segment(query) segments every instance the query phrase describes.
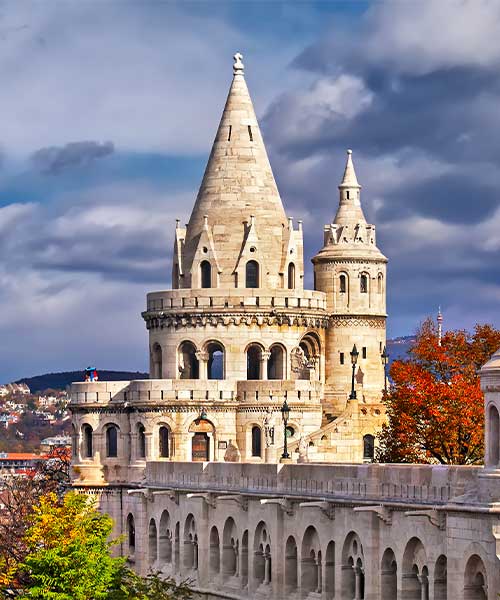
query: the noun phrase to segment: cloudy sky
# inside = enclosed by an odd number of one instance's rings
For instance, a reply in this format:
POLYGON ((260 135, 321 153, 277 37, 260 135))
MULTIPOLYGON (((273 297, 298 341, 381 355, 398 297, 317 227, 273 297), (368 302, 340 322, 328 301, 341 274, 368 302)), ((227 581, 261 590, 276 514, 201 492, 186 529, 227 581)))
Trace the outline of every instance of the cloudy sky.
POLYGON ((500 53, 500 3, 496 0, 428 0, 287 2, 119 0, 58 1, 0 0, 0 382, 45 372, 78 369, 94 362, 99 368, 147 370, 147 335, 140 315, 147 291, 168 288, 174 218, 188 219, 231 79, 232 56, 236 50, 243 52, 247 79, 288 215, 304 219, 307 258, 316 253, 323 226, 334 216, 346 148, 353 148, 367 219, 377 224, 379 246, 390 259, 388 288, 389 336, 411 334, 419 322, 442 305, 447 327, 471 327, 476 321, 500 324, 500 53))

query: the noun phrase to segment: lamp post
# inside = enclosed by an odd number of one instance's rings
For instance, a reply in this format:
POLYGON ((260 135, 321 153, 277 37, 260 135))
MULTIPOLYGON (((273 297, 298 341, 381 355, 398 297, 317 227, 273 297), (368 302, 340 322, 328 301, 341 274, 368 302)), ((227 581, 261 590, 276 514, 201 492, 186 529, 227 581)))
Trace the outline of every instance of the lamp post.
POLYGON ((383 351, 381 355, 382 362, 384 370, 384 392, 386 395, 387 391, 387 367, 389 356, 386 350, 386 346, 384 346, 383 351))
POLYGON ((284 446, 283 453, 281 459, 290 459, 287 449, 287 425, 290 413, 290 409, 285 398, 284 402, 281 408, 281 411, 284 429, 284 446))
POLYGON ((350 352, 352 367, 352 374, 351 391, 349 399, 352 400, 357 398, 355 387, 355 371, 359 353, 357 350, 355 343, 351 352, 350 352))

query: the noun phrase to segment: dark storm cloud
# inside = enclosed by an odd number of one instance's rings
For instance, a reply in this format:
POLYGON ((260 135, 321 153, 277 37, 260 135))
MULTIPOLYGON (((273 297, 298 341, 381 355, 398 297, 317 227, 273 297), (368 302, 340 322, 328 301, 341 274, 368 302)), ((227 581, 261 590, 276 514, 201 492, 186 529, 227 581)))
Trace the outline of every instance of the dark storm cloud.
POLYGON ((382 223, 403 218, 413 214, 417 214, 449 223, 468 224, 478 223, 493 215, 496 209, 500 207, 500 189, 487 185, 480 181, 475 181, 472 177, 458 174, 437 177, 411 186, 405 190, 403 203, 401 196, 401 191, 386 195, 384 205, 377 215, 382 223))
POLYGON ((65 169, 89 164, 93 161, 109 155, 114 152, 114 146, 112 142, 81 141, 69 143, 62 147, 53 146, 39 149, 31 155, 31 159, 34 166, 44 174, 56 175, 65 169))
POLYGON ((362 203, 368 220, 377 224, 379 246, 389 259, 388 299, 390 320, 411 333, 413 321, 435 311, 439 303, 455 317, 450 326, 487 319, 492 312, 493 298, 500 293, 500 270, 497 265, 500 243, 500 42, 491 40, 490 47, 484 47, 484 31, 500 20, 500 6, 484 3, 475 11, 472 2, 438 3, 423 1, 414 31, 407 28, 417 3, 377 4, 349 32, 333 29, 326 37, 302 52, 291 65, 308 74, 310 86, 284 92, 272 103, 261 121, 285 202, 297 213, 302 209, 309 216, 305 223, 305 251, 310 257, 318 250, 320 226, 333 218, 338 200, 337 185, 342 173, 346 148, 353 148, 358 178, 363 186, 362 203), (448 15, 456 24, 437 38, 425 30, 448 15), (467 36, 453 31, 466 26, 467 36))

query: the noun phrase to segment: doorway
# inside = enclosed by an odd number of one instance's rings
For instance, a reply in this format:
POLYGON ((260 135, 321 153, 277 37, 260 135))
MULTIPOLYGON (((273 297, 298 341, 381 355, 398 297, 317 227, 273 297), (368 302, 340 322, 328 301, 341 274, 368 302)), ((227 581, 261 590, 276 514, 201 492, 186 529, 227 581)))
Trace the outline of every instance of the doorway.
POLYGON ((207 433, 203 432, 197 432, 193 434, 192 443, 192 460, 195 462, 209 461, 209 437, 207 433))

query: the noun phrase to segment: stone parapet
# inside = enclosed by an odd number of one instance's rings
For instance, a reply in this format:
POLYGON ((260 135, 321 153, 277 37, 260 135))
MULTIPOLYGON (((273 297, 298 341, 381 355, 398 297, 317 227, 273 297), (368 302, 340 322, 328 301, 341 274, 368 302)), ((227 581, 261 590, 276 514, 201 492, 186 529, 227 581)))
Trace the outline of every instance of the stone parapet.
POLYGON ((179 312, 179 309, 184 310, 195 309, 199 311, 211 312, 215 309, 234 309, 252 312, 256 309, 283 309, 287 308, 326 311, 326 295, 322 292, 310 290, 249 289, 226 289, 209 288, 207 289, 181 289, 153 292, 147 294, 147 308, 146 312, 167 311, 179 312))
POLYGON ((197 402, 230 403, 238 401, 244 403, 259 402, 282 403, 286 397, 288 402, 303 404, 319 404, 321 399, 322 385, 319 381, 296 380, 266 380, 244 381, 185 379, 155 379, 151 380, 121 381, 117 382, 83 382, 73 383, 71 387, 71 403, 70 407, 74 409, 82 405, 96 405, 101 406, 123 403, 134 404, 158 404, 162 402, 170 403, 180 401, 187 403, 191 401, 197 402))
MULTIPOLYGON (((361 465, 276 464, 224 463, 175 463, 147 462, 144 487, 155 488, 168 488, 180 490, 195 490, 199 492, 227 492, 252 495, 300 496, 306 498, 319 498, 333 501, 337 499, 374 502, 414 503, 436 505, 447 505, 452 501, 478 488, 481 467, 379 464, 361 465)), ((497 487, 500 494, 500 480, 497 487)))

